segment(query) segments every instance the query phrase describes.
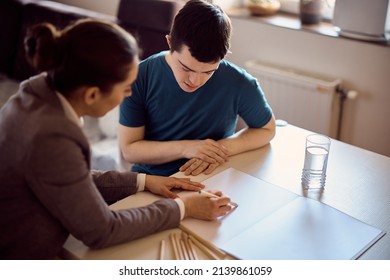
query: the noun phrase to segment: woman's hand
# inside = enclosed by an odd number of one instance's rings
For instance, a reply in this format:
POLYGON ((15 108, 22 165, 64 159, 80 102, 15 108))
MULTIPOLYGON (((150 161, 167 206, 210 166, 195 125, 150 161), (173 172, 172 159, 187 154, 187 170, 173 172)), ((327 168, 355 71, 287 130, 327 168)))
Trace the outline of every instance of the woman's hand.
POLYGON ((145 189, 146 189, 155 194, 163 196, 169 198, 174 198, 178 197, 177 194, 171 191, 173 189, 180 189, 193 191, 197 192, 205 187, 200 183, 191 181, 189 178, 183 178, 167 177, 150 175, 146 175, 145 182, 145 189))
POLYGON ((231 206, 229 205, 230 201, 230 198, 223 196, 221 192, 217 191, 218 192, 210 192, 218 196, 216 197, 208 197, 198 193, 190 193, 186 195, 181 197, 185 205, 185 217, 190 217, 198 219, 207 220, 214 220, 219 217, 225 215, 232 210, 231 206))

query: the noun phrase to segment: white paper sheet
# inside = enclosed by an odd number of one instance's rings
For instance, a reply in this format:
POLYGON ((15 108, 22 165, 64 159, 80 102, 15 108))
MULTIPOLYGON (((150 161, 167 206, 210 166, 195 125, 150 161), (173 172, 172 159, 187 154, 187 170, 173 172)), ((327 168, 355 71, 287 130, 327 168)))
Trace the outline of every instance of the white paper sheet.
POLYGON ((302 197, 298 197, 293 201, 260 221, 250 228, 220 246, 220 248, 228 252, 241 259, 284 259, 289 260, 293 259, 302 260, 306 260, 313 259, 318 260, 355 259, 377 240, 383 235, 382 231, 366 224, 331 207, 314 200, 302 197))
POLYGON ((222 191, 240 206, 225 217, 213 222, 202 221, 193 219, 187 219, 182 222, 182 228, 215 245, 221 249, 240 259, 297 259, 301 260, 312 259, 355 259, 386 233, 380 230, 364 223, 329 206, 314 200, 300 196, 237 170, 230 168, 204 181, 207 189, 217 189, 222 191))
MULTIPOLYGON (((239 206, 226 216, 215 221, 210 222, 194 219, 186 219, 182 221, 182 226, 189 229, 202 238, 209 241, 218 246, 231 239, 263 218, 282 207, 297 197, 297 195, 284 189, 273 185, 242 172, 232 168, 230 168, 202 182, 206 187, 207 190, 220 190, 238 204, 239 206)), ((183 191, 179 196, 186 194, 183 191)))

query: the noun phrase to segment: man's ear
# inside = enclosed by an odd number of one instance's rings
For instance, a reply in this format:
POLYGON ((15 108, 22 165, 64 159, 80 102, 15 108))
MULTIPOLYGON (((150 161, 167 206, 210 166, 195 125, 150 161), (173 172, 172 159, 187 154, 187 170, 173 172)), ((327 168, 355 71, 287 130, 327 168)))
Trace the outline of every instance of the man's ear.
POLYGON ((100 99, 101 95, 100 91, 98 87, 87 87, 84 91, 84 95, 83 93, 84 98, 84 102, 88 105, 92 105, 97 101, 100 99))
POLYGON ((171 42, 170 35, 166 35, 165 37, 170 50, 171 50, 171 42))

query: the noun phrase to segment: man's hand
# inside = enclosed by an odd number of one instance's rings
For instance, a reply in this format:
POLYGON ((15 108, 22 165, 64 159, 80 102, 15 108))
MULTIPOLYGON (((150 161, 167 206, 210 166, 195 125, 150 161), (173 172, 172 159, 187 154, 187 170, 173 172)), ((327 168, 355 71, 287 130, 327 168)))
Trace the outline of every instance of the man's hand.
POLYGON ((146 175, 145 182, 145 189, 146 189, 155 194, 163 196, 169 198, 174 198, 178 197, 177 194, 171 191, 173 189, 180 189, 194 191, 198 191, 204 188, 203 184, 196 182, 194 182, 187 178, 183 178, 167 177, 150 175, 146 175))
POLYGON ((210 164, 218 163, 221 164, 228 160, 228 151, 226 147, 218 142, 211 139, 204 140, 191 141, 191 145, 187 146, 183 153, 183 157, 190 159, 197 158, 210 164))
POLYGON ((194 158, 192 158, 179 168, 179 170, 185 174, 187 176, 191 175, 195 176, 201 174, 202 172, 207 175, 214 171, 219 165, 222 165, 218 162, 216 162, 211 164, 207 162, 200 159, 194 158))

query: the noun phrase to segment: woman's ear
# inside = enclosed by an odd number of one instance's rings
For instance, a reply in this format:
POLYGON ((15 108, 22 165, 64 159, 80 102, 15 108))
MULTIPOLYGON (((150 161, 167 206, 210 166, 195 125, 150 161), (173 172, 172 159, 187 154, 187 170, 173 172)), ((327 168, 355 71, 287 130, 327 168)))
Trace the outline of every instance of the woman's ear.
POLYGON ((171 50, 171 42, 170 35, 166 35, 165 37, 170 50, 171 50))
POLYGON ((92 105, 97 101, 100 99, 101 95, 100 91, 98 87, 87 87, 84 91, 84 102, 88 105, 92 105))

